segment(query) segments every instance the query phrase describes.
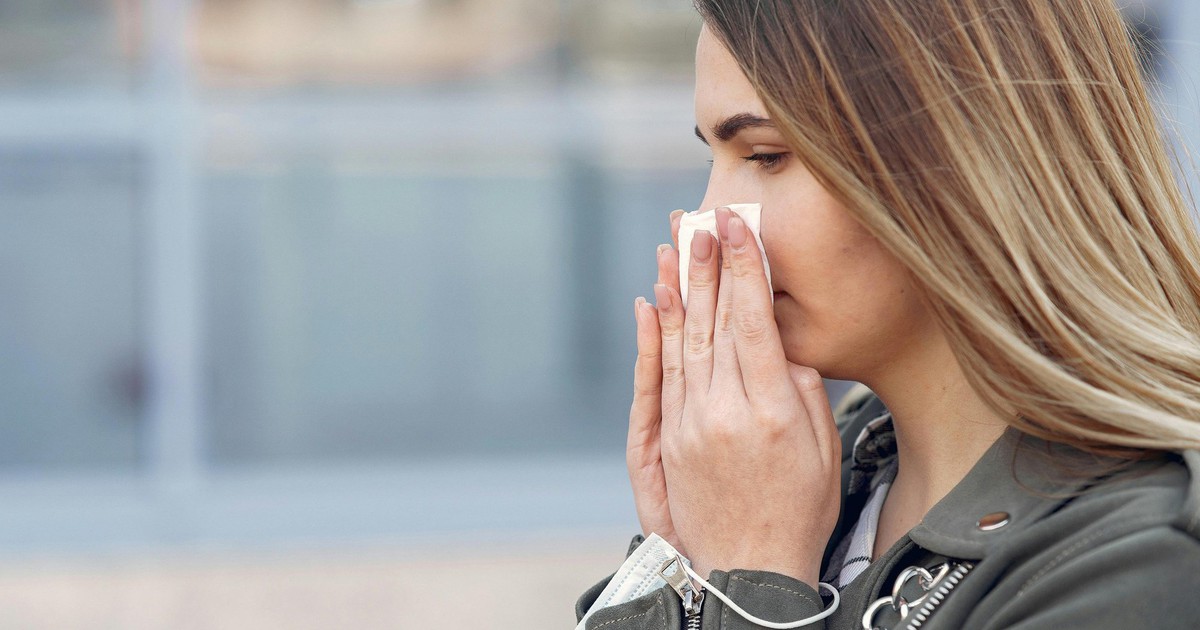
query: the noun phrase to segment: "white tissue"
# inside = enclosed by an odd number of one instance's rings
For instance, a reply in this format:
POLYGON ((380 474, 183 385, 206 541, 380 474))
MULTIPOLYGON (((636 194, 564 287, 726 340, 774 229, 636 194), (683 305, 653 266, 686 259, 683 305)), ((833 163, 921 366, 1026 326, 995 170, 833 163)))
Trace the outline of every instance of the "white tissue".
MULTIPOLYGON (((690 212, 682 215, 678 235, 679 251, 680 293, 685 309, 688 301, 688 275, 693 237, 697 230, 707 230, 716 237, 717 232, 715 208, 710 210, 690 212)), ((721 206, 729 209, 742 219, 754 237, 762 254, 762 260, 769 288, 771 284, 771 272, 760 235, 761 225, 761 204, 755 203, 733 204, 721 206)))

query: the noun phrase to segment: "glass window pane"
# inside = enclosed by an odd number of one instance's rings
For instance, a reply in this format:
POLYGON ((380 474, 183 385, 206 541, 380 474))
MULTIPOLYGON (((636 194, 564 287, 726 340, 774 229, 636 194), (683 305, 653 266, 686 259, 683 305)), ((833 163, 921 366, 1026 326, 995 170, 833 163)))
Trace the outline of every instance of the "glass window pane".
POLYGON ((4 421, 0 423, 0 468, 132 467, 137 456, 142 383, 139 346, 137 273, 138 251, 138 158, 130 151, 119 149, 74 149, 68 151, 29 149, 0 151, 0 267, 0 399, 4 405, 4 421))
POLYGON ((578 441, 571 432, 578 419, 579 384, 574 380, 568 275, 572 269, 562 237, 567 226, 561 177, 553 169, 512 167, 494 172, 436 176, 395 167, 346 168, 336 163, 288 164, 275 173, 214 172, 207 187, 211 270, 210 357, 214 364, 212 448, 217 459, 312 456, 426 456, 452 452, 539 449, 578 441))
POLYGON ((199 0, 197 28, 200 74, 214 131, 209 139, 204 191, 207 284, 206 350, 211 378, 207 452, 218 462, 277 460, 444 457, 459 454, 621 450, 627 421, 634 343, 630 304, 654 283, 654 245, 670 238, 665 215, 675 207, 690 207, 704 194, 706 152, 691 134, 691 59, 700 22, 687 3, 512 0, 199 0))

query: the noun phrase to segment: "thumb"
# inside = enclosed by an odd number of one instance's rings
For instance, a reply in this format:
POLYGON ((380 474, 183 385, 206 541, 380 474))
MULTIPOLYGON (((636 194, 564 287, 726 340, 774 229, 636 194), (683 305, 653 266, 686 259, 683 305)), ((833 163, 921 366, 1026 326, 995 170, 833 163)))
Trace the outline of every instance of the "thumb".
POLYGON ((819 440, 824 441, 833 440, 840 445, 840 441, 825 387, 823 378, 815 369, 788 362, 788 373, 812 425, 814 433, 819 440))
POLYGON ((817 389, 823 401, 828 399, 825 391, 823 378, 815 369, 789 362, 787 364, 789 376, 798 392, 803 396, 807 393, 817 389))

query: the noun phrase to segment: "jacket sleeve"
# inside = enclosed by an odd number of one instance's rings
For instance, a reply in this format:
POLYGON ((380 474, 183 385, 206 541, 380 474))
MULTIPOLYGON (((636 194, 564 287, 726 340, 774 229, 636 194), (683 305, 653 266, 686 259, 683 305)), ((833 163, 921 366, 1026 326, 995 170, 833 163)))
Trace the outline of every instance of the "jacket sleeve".
POLYGON ((1028 579, 990 619, 981 619, 967 626, 993 630, 1019 628, 1023 630, 1061 630, 1065 628, 1086 628, 1100 630, 1141 628, 1193 630, 1200 616, 1200 543, 1185 533, 1166 525, 1133 533, 1069 557, 1028 579))
MULTIPOLYGON (((709 582, 750 614, 769 621, 789 622, 818 614, 825 608, 822 599, 811 586, 784 575, 762 571, 734 570, 729 572, 715 571, 710 575, 709 582)), ((632 601, 608 607, 596 612, 588 621, 587 630, 681 630, 685 622, 679 597, 667 586, 632 601)), ((742 618, 710 593, 706 593, 701 612, 701 630, 762 630, 758 626, 742 618)), ((576 604, 577 620, 582 618, 608 582, 607 578, 587 590, 576 604)), ((823 622, 805 626, 806 630, 824 630, 823 622)), ((631 550, 641 543, 636 538, 631 550)))
MULTIPOLYGON (((763 571, 735 570, 729 572, 715 571, 711 574, 709 582, 745 611, 767 621, 788 623, 819 614, 825 607, 821 597, 815 589, 806 583, 781 574, 763 571)), ((745 619, 710 593, 704 599, 702 630, 762 630, 762 627, 745 619)), ((826 627, 823 621, 802 626, 806 630, 822 630, 826 627)))

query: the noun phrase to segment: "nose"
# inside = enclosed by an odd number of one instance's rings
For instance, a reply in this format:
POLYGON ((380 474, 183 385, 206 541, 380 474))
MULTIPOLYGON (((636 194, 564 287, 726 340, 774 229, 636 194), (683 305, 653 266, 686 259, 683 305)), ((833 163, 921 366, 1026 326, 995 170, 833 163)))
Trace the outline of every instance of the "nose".
POLYGON ((698 210, 703 211, 710 210, 723 205, 753 201, 735 184, 733 177, 714 167, 710 173, 705 193, 700 203, 698 210))
MULTIPOLYGON (((747 203, 763 203, 761 187, 757 186, 754 182, 743 182, 733 173, 725 173, 715 167, 710 173, 705 194, 700 203, 698 210, 705 211, 732 204, 747 203)), ((769 234, 770 230, 768 226, 770 213, 768 207, 764 203, 760 219, 760 236, 765 256, 770 260, 769 234)))

